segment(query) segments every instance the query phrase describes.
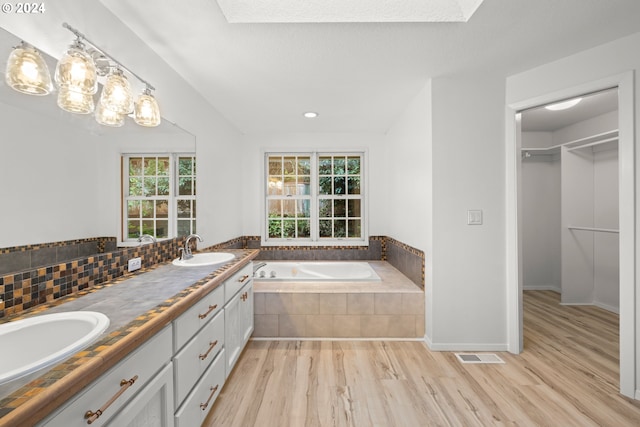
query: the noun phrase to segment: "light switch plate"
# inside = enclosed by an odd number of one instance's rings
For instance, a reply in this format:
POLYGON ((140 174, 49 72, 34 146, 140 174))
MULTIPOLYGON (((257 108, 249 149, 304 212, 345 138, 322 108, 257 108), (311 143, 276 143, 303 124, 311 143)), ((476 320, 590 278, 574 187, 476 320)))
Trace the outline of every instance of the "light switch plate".
POLYGON ((132 272, 140 269, 141 267, 141 259, 140 257, 136 257, 128 260, 128 272, 132 272))
POLYGON ((482 210, 468 210, 468 225, 482 225, 483 223, 483 215, 482 210))

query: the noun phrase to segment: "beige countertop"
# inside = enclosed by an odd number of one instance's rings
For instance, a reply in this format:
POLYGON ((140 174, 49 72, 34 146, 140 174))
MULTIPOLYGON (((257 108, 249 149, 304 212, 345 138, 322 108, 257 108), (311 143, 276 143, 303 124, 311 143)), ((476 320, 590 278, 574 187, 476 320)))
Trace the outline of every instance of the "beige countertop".
POLYGON ((30 426, 41 420, 155 334, 258 255, 259 250, 224 250, 235 254, 236 258, 212 271, 210 267, 177 267, 167 262, 137 274, 122 277, 115 280, 4 319, 0 323, 35 315, 66 311, 86 310, 102 312, 109 317, 111 323, 105 334, 88 348, 79 352, 9 395, 0 397, 0 426, 30 426))

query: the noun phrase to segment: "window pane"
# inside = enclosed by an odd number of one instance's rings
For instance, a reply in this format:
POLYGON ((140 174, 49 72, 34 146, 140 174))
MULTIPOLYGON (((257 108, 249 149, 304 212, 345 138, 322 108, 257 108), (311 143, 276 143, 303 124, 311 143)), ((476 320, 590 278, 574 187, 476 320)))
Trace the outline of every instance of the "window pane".
POLYGON ((191 175, 193 174, 192 167, 192 160, 191 158, 181 157, 179 160, 179 175, 183 176, 187 175, 191 175))
POLYGON ((283 202, 282 200, 283 208, 283 218, 294 218, 296 214, 296 205, 295 200, 284 200, 283 202))
POLYGON ((349 175, 355 175, 360 174, 360 157, 348 157, 347 166, 347 170, 349 175))
POLYGON ((301 220, 297 222, 298 228, 298 237, 301 238, 309 238, 310 236, 310 221, 306 220, 301 220))
POLYGON ((352 238, 356 238, 361 237, 361 221, 359 220, 348 220, 348 237, 352 238))
POLYGON ((322 199, 320 200, 319 201, 319 216, 322 217, 332 217, 332 200, 330 199, 322 199))
POLYGON ((180 218, 191 218, 191 201, 189 200, 178 200, 177 203, 177 217, 180 218))
POLYGON ((156 203, 156 217, 159 218, 168 218, 168 200, 157 200, 156 203))
POLYGON ((139 220, 130 220, 127 222, 128 232, 128 238, 137 238, 141 235, 140 222, 139 220))
POLYGON ((271 176, 269 177, 268 190, 268 194, 273 195, 282 195, 283 193, 283 183, 280 176, 275 177, 271 176))
POLYGON ((190 177, 180 177, 179 180, 179 185, 178 194, 181 195, 192 195, 192 189, 193 179, 190 177))
POLYGON ((170 167, 170 162, 168 157, 160 157, 162 158, 158 158, 157 169, 158 167, 157 175, 163 176, 167 176, 169 175, 170 167))
POLYGON ((137 157, 135 158, 130 158, 129 161, 129 176, 141 176, 142 174, 142 158, 137 157))
POLYGON ((310 216, 310 200, 298 200, 297 203, 297 217, 301 218, 309 218, 310 216))
MULTIPOLYGON (((192 218, 197 218, 196 211, 196 200, 192 200, 192 218)), ((195 234, 195 231, 194 232, 195 234)))
POLYGON ((283 220, 282 223, 282 234, 284 238, 295 238, 296 225, 296 221, 294 220, 283 220))
POLYGON ((145 158, 144 161, 144 175, 149 176, 155 176, 156 174, 156 159, 154 158, 145 158))
POLYGON ((143 200, 142 203, 142 217, 145 218, 153 218, 154 216, 154 204, 153 200, 143 200))
POLYGON ((311 187, 310 183, 311 177, 309 176, 300 176, 298 177, 297 186, 297 194, 300 195, 310 195, 310 187, 311 187))
POLYGON ((160 195, 164 196, 168 196, 170 192, 169 183, 169 178, 163 178, 165 177, 161 178, 158 178, 157 183, 157 194, 160 195))
POLYGON ((322 194, 332 194, 332 181, 330 177, 320 177, 319 182, 319 193, 322 194))
POLYGON ((346 236, 346 221, 344 220, 335 220, 334 223, 334 237, 337 238, 341 238, 346 236))
POLYGON ((335 177, 334 180, 334 194, 346 194, 345 187, 345 178, 343 177, 335 177))
POLYGON ((348 193, 351 194, 360 194, 360 178, 359 176, 357 177, 349 177, 348 180, 348 193))
POLYGON ((280 157, 269 157, 269 175, 278 175, 278 176, 282 175, 282 162, 280 157))
POLYGON ((168 220, 160 220, 156 221, 156 229, 155 236, 158 238, 164 238, 168 237, 168 220))
POLYGON ((129 195, 132 196, 141 196, 142 194, 142 178, 129 178, 129 195))
POLYGON ((282 201, 280 200, 269 200, 268 213, 269 211, 269 217, 281 217, 282 215, 282 201))
POLYGON ((284 157, 283 160, 283 174, 286 175, 294 175, 296 172, 296 161, 295 157, 284 157))
POLYGON ((147 196, 152 196, 156 195, 156 178, 152 178, 146 177, 144 179, 144 195, 147 196))
POLYGON ((277 220, 271 219, 268 223, 268 234, 270 238, 280 238, 281 236, 281 220, 277 220))
POLYGON ((346 200, 342 199, 343 200, 334 200, 334 217, 346 217, 346 200))
POLYGON ((361 217, 361 200, 357 199, 352 199, 348 200, 348 217, 361 217))
POLYGON ((129 200, 127 203, 127 216, 130 218, 139 218, 140 216, 140 201, 138 200, 129 200))
POLYGON ((345 174, 345 160, 346 159, 342 158, 335 157, 333 163, 333 173, 336 175, 341 175, 345 174))
POLYGON ((295 176, 285 176, 284 181, 284 194, 287 195, 293 195, 297 194, 297 191, 296 180, 295 176))
POLYGON ((332 220, 320 220, 319 223, 319 236, 322 238, 332 237, 332 220))
POLYGON ((331 157, 320 157, 319 161, 318 170, 320 175, 330 175, 331 173, 331 157))
POLYGON ((190 220, 178 220, 177 223, 177 232, 178 236, 186 236, 190 234, 191 234, 190 226, 191 222, 190 220))
POLYGON ((153 220, 143 220, 142 223, 142 234, 149 234, 154 236, 157 234, 156 233, 153 220))
POLYGON ((309 157, 299 157, 298 160, 298 175, 310 175, 311 162, 309 157))

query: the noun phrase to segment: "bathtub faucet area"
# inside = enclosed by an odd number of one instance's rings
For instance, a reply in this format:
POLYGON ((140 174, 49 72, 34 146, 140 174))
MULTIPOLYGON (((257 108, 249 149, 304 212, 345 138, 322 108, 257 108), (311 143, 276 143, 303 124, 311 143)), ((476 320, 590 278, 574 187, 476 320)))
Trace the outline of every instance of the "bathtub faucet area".
POLYGON ((196 234, 190 234, 185 240, 184 246, 183 248, 179 248, 180 254, 180 260, 187 260, 193 258, 193 256, 190 245, 191 240, 195 238, 200 242, 204 242, 203 241, 202 237, 196 234))

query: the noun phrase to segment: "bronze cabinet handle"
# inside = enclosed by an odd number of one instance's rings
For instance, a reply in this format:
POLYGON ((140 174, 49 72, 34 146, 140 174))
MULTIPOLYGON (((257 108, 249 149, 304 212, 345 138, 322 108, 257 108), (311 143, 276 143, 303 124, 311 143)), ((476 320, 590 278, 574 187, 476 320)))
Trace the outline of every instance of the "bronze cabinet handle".
POLYGON ((214 387, 210 387, 211 392, 212 391, 209 397, 205 403, 201 403, 200 406, 200 408, 204 411, 208 406, 210 402, 217 390, 219 386, 217 385, 214 387))
POLYGON ((238 282, 242 283, 249 278, 249 275, 246 275, 242 276, 239 280, 238 278, 238 282))
POLYGON ((200 360, 205 360, 208 356, 209 354, 217 344, 218 342, 218 340, 209 343, 210 347, 209 348, 205 354, 200 354, 199 356, 200 360))
POLYGON ((114 403, 127 389, 135 383, 138 378, 138 375, 136 375, 129 380, 123 379, 120 383, 120 390, 113 396, 99 409, 94 412, 89 410, 85 413, 84 418, 87 419, 87 424, 91 424, 95 421, 108 409, 110 405, 114 403))
POLYGON ((198 315, 199 319, 203 319, 207 317, 211 312, 217 308, 217 304, 213 304, 215 305, 209 305, 209 308, 207 312, 203 314, 200 314, 198 315))

